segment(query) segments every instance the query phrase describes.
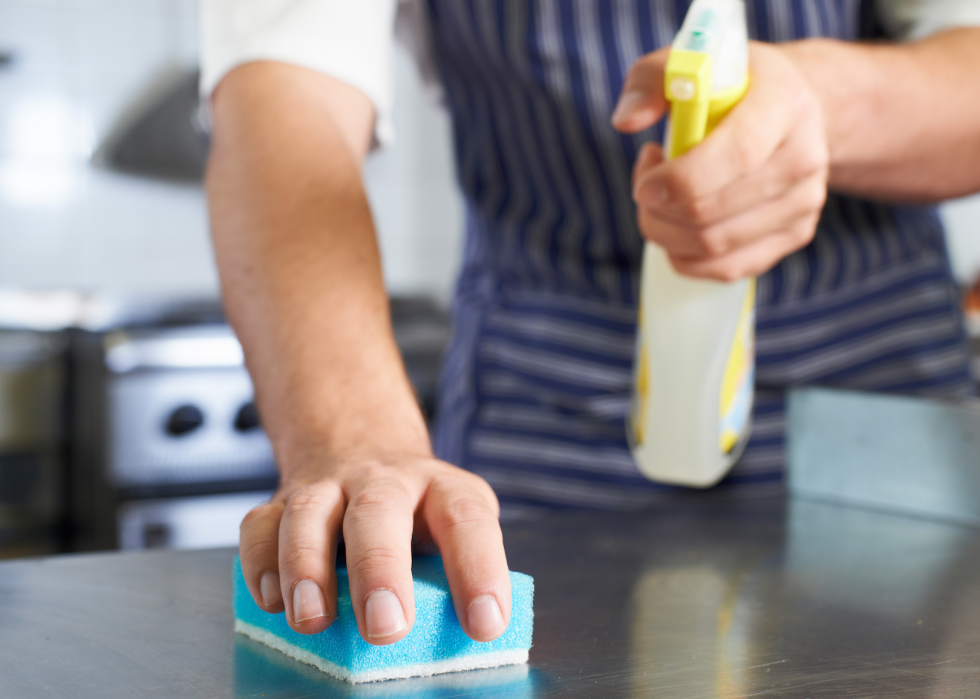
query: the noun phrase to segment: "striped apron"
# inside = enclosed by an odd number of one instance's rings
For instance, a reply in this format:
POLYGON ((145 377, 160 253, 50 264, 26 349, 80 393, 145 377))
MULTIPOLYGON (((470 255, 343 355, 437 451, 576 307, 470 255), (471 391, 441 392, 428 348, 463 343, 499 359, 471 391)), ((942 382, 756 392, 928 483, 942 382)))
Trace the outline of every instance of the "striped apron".
MULTIPOLYGON (((641 144, 662 137, 661 126, 637 135, 622 135, 610 128, 610 116, 628 69, 640 56, 670 43, 690 2, 683 0, 427 0, 428 39, 452 116, 457 170, 466 205, 466 242, 454 309, 455 330, 443 367, 434 442, 439 457, 484 476, 505 504, 638 509, 691 491, 649 482, 638 473, 627 447, 625 427, 631 384, 642 241, 631 196, 630 171, 641 144)), ((759 279, 757 302, 757 370, 753 433, 745 455, 715 492, 740 495, 782 490, 784 397, 787 386, 807 384, 932 396, 964 396, 972 393, 967 348, 940 222, 933 207, 888 206, 831 194, 812 243, 759 279)), ((860 0, 748 0, 749 31, 754 38, 776 42, 814 36, 857 39, 868 15, 860 0)))

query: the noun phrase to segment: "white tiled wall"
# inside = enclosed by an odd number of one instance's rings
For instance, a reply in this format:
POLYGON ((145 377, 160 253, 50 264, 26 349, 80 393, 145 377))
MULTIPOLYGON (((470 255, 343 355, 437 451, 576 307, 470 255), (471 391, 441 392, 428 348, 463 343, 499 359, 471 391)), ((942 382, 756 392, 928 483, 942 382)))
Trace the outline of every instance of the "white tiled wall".
MULTIPOLYGON (((14 65, 0 69, 0 287, 69 288, 101 292, 195 295, 216 295, 217 281, 207 231, 205 201, 200 186, 131 177, 91 166, 90 156, 116 126, 160 87, 197 63, 196 0, 0 0, 0 51, 13 51, 14 65)), ((452 179, 446 117, 423 97, 409 59, 398 56, 398 145, 372 158, 365 171, 379 229, 388 284, 393 293, 425 293, 447 298, 454 277, 460 230, 460 209, 452 179)))
POLYGON ((14 65, 0 70, 0 286, 39 288, 78 288, 86 291, 215 294, 216 279, 207 238, 203 196, 199 187, 128 177, 92 167, 89 158, 117 124, 155 86, 196 64, 196 0, 0 0, 0 50, 14 52, 14 65))
POLYGON ((396 137, 395 145, 370 156, 365 169, 365 179, 378 230, 387 284, 392 291, 422 292, 448 301, 457 271, 461 249, 463 220, 461 200, 455 185, 448 115, 428 94, 418 78, 413 60, 407 53, 399 49, 396 53, 395 75, 397 88, 394 118, 396 137))
MULTIPOLYGON (((196 0, 0 0, 0 51, 14 51, 16 64, 0 71, 0 287, 61 288, 130 293, 216 294, 217 281, 208 239, 204 198, 200 187, 129 177, 91 167, 88 158, 119 121, 158 87, 195 64, 197 52, 196 0)), ((453 282, 459 251, 461 210, 452 179, 447 118, 424 97, 409 58, 399 52, 397 62, 396 146, 372 157, 365 168, 369 192, 379 229, 388 286, 394 293, 427 293, 446 298, 453 282)), ((963 281, 980 272, 980 198, 949 204, 944 210, 956 272, 963 281)))

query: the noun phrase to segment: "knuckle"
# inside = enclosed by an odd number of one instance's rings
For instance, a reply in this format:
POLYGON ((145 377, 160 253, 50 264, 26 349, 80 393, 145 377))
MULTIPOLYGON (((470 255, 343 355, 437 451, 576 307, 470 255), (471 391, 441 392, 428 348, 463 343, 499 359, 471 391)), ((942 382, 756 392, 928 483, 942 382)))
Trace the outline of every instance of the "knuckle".
POLYGON ((662 64, 664 60, 663 52, 654 52, 642 56, 634 62, 628 71, 624 83, 623 92, 640 89, 659 79, 658 75, 662 72, 662 64))
POLYGON ((486 508, 490 518, 497 520, 499 517, 499 502, 495 492, 488 482, 479 475, 464 471, 461 473, 467 480, 469 486, 473 489, 476 501, 486 508))
POLYGON ((496 514, 486 501, 475 497, 465 497, 453 501, 437 515, 442 526, 447 529, 454 529, 472 524, 477 524, 496 521, 496 514))
POLYGON ((657 219, 649 214, 644 209, 640 208, 637 215, 637 224, 641 234, 644 239, 651 242, 657 242, 659 229, 657 219))
POLYGON ((819 192, 808 192, 803 195, 803 213, 808 214, 820 212, 827 197, 819 192))
POLYGON ((295 493, 290 499, 287 506, 290 512, 297 513, 307 512, 320 509, 326 504, 325 499, 321 494, 314 490, 309 488, 303 488, 295 493))
POLYGON ((762 165, 763 149, 759 147, 760 139, 754 128, 747 127, 734 133, 732 137, 732 155, 736 170, 744 173, 753 172, 762 165))
POLYGON ((277 546, 276 541, 268 540, 260 540, 244 541, 240 542, 240 555, 243 560, 249 562, 255 561, 260 562, 266 559, 275 558, 275 555, 277 546))
POLYGON ((818 217, 826 200, 826 189, 819 184, 807 182, 798 186, 790 193, 786 201, 792 208, 792 212, 796 220, 806 219, 808 221, 814 217, 818 217))
POLYGON ((718 268, 713 276, 719 281, 727 283, 731 283, 739 280, 745 276, 745 272, 733 265, 725 265, 718 268))
MULTIPOLYGON (((786 189, 786 178, 780 177, 767 178, 759 184, 759 191, 762 201, 769 201, 775 199, 783 194, 786 189)), ((791 179, 795 178, 794 173, 788 173, 791 179)))
POLYGON ((368 518, 372 518, 381 513, 389 513, 393 510, 409 508, 409 495, 402 483, 392 479, 388 478, 375 480, 355 495, 348 505, 345 516, 346 520, 355 522, 368 518))
POLYGON ((816 232, 817 222, 817 218, 809 218, 794 228, 791 232, 792 239, 796 241, 798 247, 802 247, 808 244, 813 238, 816 232))
POLYGON ((309 544, 297 543, 294 542, 282 551, 280 553, 280 563, 282 570, 291 573, 293 577, 299 577, 298 571, 302 570, 309 562, 321 562, 325 553, 319 548, 309 544))
POLYGON ((809 150, 808 155, 812 173, 828 171, 830 167, 830 156, 829 149, 822 143, 815 143, 809 150))
POLYGON ((280 507, 271 503, 265 503, 255 507, 246 514, 240 525, 240 530, 244 532, 251 529, 257 525, 265 522, 279 514, 280 507))
POLYGON ((819 186, 808 187, 805 196, 804 204, 807 211, 818 211, 822 209, 826 201, 827 193, 825 187, 819 186))
POLYGON ((827 149, 816 144, 811 144, 801 150, 800 154, 793 161, 793 166, 791 170, 791 175, 797 179, 802 179, 825 170, 829 167, 829 156, 827 149))
POLYGON ((404 564, 404 557, 400 556, 391 549, 378 546, 374 546, 354 552, 348 551, 348 558, 347 563, 350 574, 359 578, 375 578, 389 574, 392 570, 396 570, 404 564))
POLYGON ((386 478, 374 480, 353 498, 349 507, 353 509, 382 506, 386 507, 405 499, 407 494, 402 484, 395 479, 386 478))
POLYGON ((683 259, 673 255, 668 255, 669 262, 673 270, 678 274, 687 276, 689 271, 689 263, 683 259))
POLYGON ((668 170, 664 175, 658 187, 662 190, 661 198, 668 198, 671 200, 681 202, 688 202, 694 199, 695 189, 694 179, 691 175, 679 168, 675 167, 668 170))
POLYGON ((724 233, 720 230, 716 228, 706 228, 699 231, 695 237, 698 243, 700 249, 703 254, 712 257, 722 255, 729 251, 730 246, 724 233))
POLYGON ((687 219, 693 223, 703 225, 710 223, 715 220, 718 209, 718 203, 714 197, 709 196, 694 199, 688 202, 685 208, 685 214, 687 219))
POLYGON ((495 493, 487 481, 482 477, 476 474, 467 472, 463 472, 471 481, 475 487, 479 489, 488 501, 496 505, 498 501, 495 493))

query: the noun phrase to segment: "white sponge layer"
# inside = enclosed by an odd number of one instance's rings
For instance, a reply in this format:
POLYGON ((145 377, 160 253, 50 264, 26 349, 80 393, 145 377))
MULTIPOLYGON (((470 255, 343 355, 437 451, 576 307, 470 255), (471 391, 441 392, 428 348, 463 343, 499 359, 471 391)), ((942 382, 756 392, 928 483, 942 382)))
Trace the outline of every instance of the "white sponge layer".
POLYGON ((279 636, 236 618, 234 630, 300 661, 314 666, 321 670, 338 678, 353 683, 359 683, 393 679, 428 676, 450 672, 489 668, 526 663, 528 659, 528 650, 524 649, 499 651, 482 654, 466 655, 424 664, 404 665, 353 673, 315 654, 291 644, 279 636))

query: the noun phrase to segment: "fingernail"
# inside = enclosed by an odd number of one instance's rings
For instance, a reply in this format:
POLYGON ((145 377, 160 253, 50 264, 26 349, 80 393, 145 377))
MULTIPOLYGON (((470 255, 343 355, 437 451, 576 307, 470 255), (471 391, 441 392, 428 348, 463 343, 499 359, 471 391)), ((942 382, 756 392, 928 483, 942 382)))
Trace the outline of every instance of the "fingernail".
POLYGON ((266 572, 261 576, 260 583, 260 591, 263 603, 267 608, 276 605, 281 602, 281 586, 279 574, 271 570, 266 572))
POLYGON ((502 615, 496 599, 491 596, 483 596, 472 602, 468 610, 468 626, 471 634, 478 638, 490 639, 496 637, 500 632, 503 621, 502 615))
POLYGON ((645 106, 648 104, 648 99, 645 93, 637 91, 631 91, 623 94, 619 99, 611 118, 614 123, 626 120, 633 116, 645 106))
POLYGON ((393 634, 405 628, 407 624, 402 606, 398 598, 392 591, 385 589, 380 589, 371 593, 366 600, 365 617, 365 622, 368 638, 382 638, 393 634))
POLYGON ((312 580, 306 579, 296 583, 293 594, 293 611, 294 623, 297 623, 326 616, 326 610, 322 592, 318 584, 312 580))

